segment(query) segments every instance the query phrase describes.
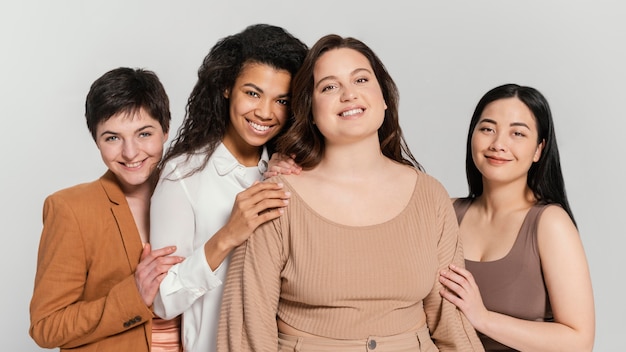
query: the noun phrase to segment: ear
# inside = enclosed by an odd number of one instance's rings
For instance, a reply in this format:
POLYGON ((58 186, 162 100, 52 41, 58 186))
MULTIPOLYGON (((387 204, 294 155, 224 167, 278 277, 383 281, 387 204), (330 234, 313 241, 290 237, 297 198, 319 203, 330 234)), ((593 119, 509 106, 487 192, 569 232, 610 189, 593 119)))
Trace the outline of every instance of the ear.
POLYGON ((229 90, 227 89, 225 89, 223 93, 224 98, 229 99, 229 90))
POLYGON ((542 154, 543 149, 545 145, 545 139, 538 144, 535 153, 533 157, 533 162, 537 162, 540 158, 542 154))

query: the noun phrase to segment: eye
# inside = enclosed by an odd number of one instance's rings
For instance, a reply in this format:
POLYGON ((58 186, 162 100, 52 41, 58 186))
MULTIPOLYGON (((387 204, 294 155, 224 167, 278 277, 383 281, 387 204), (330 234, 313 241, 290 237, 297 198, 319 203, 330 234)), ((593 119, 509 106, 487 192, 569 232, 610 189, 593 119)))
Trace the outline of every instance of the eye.
POLYGON ((520 131, 517 131, 513 132, 514 136, 519 137, 525 137, 526 135, 526 134, 520 131))
POLYGON ((356 83, 365 83, 369 82, 369 79, 364 77, 362 78, 360 78, 356 79, 356 83))
POLYGON ((152 136, 152 133, 148 132, 140 132, 139 137, 144 138, 152 136))
POLYGON ((120 139, 116 136, 109 136, 105 138, 105 142, 110 142, 115 141, 120 139))
POLYGON ((333 84, 329 84, 329 85, 324 86, 321 91, 324 92, 325 92, 336 89, 337 87, 337 86, 333 84))
POLYGON ((278 102, 277 103, 285 106, 289 106, 289 100, 287 99, 280 99, 276 101, 278 102))
POLYGON ((254 91, 247 91, 246 94, 253 97, 258 98, 261 96, 256 92, 254 91))
POLYGON ((494 131, 494 129, 493 128, 484 126, 485 127, 481 127, 480 126, 479 131, 487 133, 493 133, 494 131))

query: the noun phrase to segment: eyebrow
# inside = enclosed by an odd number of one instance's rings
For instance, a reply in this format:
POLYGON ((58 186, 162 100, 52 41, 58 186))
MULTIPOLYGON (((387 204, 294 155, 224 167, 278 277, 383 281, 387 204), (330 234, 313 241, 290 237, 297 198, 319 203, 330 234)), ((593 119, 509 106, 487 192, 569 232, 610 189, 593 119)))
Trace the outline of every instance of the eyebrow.
MULTIPOLYGON (((315 85, 315 89, 316 88, 323 82, 330 79, 337 79, 337 76, 333 75, 329 75, 320 79, 315 85)), ((350 73, 351 76, 355 75, 362 71, 364 71, 368 73, 373 74, 372 71, 366 68, 357 68, 350 73)))
MULTIPOLYGON (((530 128, 526 123, 522 122, 514 122, 509 125, 509 126, 514 127, 512 126, 517 126, 524 127, 528 129, 530 129, 530 128)), ((484 122, 493 124, 497 125, 497 123, 495 120, 487 118, 486 118, 479 120, 479 124, 484 122)))
MULTIPOLYGON (((152 125, 146 125, 144 126, 143 126, 134 131, 134 133, 141 132, 147 129, 152 128, 156 128, 152 125)), ((100 136, 101 137, 108 134, 113 135, 117 135, 120 133, 114 131, 106 130, 101 133, 100 136)))

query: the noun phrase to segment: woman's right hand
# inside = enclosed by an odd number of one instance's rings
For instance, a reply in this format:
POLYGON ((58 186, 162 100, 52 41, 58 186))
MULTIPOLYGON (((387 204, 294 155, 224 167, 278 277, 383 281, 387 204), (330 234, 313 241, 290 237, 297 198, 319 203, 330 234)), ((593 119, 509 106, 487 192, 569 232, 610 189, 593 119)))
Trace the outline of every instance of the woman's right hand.
POLYGON ((462 311, 476 330, 483 331, 482 326, 490 312, 485 307, 477 284, 472 274, 467 269, 459 267, 451 263, 448 269, 441 271, 439 278, 440 283, 445 287, 440 292, 441 296, 455 305, 462 311))
POLYGON ((284 191, 282 183, 266 182, 259 182, 257 181, 249 188, 237 194, 231 213, 230 217, 227 222, 205 245, 205 254, 210 267, 215 270, 232 250, 246 241, 257 227, 264 223, 277 218, 284 212, 283 208, 287 206, 291 193, 284 191))
POLYGON ((141 256, 140 261, 135 271, 135 281, 140 294, 144 302, 147 306, 151 306, 157 293, 161 282, 165 277, 172 266, 183 261, 184 257, 170 255, 175 252, 176 247, 172 246, 166 247, 160 249, 152 250, 150 244, 145 244, 141 256))

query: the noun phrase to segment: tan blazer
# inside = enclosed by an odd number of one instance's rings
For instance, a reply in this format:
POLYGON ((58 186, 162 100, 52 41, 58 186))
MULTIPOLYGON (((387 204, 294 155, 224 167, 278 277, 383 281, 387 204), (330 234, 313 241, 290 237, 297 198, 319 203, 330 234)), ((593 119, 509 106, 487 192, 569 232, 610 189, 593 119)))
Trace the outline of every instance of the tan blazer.
POLYGON ((30 334, 38 345, 45 348, 61 347, 61 352, 74 347, 73 351, 126 351, 141 352, 150 350, 152 310, 143 303, 134 280, 134 272, 139 262, 142 249, 142 243, 130 209, 115 176, 109 171, 98 180, 59 191, 46 198, 43 210, 43 228, 40 242, 33 297, 30 306, 30 334))

